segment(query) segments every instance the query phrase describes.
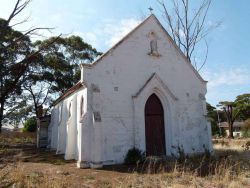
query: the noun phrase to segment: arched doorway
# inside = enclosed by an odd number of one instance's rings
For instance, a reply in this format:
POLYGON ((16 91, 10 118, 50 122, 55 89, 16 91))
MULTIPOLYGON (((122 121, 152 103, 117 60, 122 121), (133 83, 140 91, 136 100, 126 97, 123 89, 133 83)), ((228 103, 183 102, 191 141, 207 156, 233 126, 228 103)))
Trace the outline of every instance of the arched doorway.
POLYGON ((161 156, 166 154, 165 139, 164 117, 164 112, 163 107, 159 98, 154 94, 152 94, 148 99, 145 106, 145 127, 146 147, 146 155, 149 156, 161 156))

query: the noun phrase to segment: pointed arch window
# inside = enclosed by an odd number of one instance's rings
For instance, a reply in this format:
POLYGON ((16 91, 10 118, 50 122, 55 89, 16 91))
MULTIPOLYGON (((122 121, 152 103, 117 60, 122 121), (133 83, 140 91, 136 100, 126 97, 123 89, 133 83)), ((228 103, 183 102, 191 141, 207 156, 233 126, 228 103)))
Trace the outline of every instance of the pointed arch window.
POLYGON ((68 111, 69 115, 69 119, 71 117, 72 113, 72 101, 71 103, 70 101, 68 111))
POLYGON ((62 115, 63 105, 62 103, 59 107, 58 112, 59 110, 58 115, 59 119, 58 122, 59 122, 58 126, 59 126, 62 120, 62 115))
POLYGON ((80 117, 83 117, 84 113, 84 98, 82 95, 80 103, 80 117))

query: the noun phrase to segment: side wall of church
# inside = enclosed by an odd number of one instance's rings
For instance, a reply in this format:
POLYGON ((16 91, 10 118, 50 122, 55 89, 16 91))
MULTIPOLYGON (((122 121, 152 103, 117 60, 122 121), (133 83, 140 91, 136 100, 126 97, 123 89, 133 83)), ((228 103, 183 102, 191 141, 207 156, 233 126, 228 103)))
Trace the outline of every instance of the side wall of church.
MULTIPOLYGON (((78 160, 79 155, 78 154, 79 148, 83 145, 80 142, 79 138, 81 138, 82 133, 80 129, 80 121, 81 113, 80 115, 81 100, 87 99, 86 93, 86 89, 80 89, 65 99, 56 104, 52 110, 50 127, 51 131, 51 139, 50 148, 55 149, 58 154, 65 154, 65 159, 74 159, 78 160)), ((84 107, 81 108, 86 108, 87 103, 85 105, 83 101, 84 107)))

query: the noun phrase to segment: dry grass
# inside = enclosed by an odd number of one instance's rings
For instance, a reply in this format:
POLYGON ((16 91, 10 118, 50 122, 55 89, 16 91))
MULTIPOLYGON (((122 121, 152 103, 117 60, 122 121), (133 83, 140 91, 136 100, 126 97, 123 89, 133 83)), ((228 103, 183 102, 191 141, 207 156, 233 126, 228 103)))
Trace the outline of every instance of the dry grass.
POLYGON ((52 176, 42 173, 38 171, 27 171, 23 165, 17 164, 16 165, 8 166, 5 167, 0 170, 0 187, 9 187, 9 186, 21 188, 32 187, 52 188, 53 187, 58 188, 65 187, 69 187, 69 185, 65 179, 60 179, 58 178, 56 179, 52 176), (5 175, 3 177, 2 173, 3 174, 5 175))
POLYGON ((36 133, 22 132, 12 132, 4 130, 1 134, 0 132, 0 146, 10 145, 15 146, 19 145, 21 146, 29 144, 36 144, 36 133))
POLYGON ((28 135, 20 133, 11 133, 6 135, 0 134, 0 187, 7 187, 11 186, 16 187, 85 187, 125 187, 195 187, 250 187, 250 151, 241 146, 245 144, 250 140, 226 140, 228 139, 214 141, 215 152, 213 157, 205 156, 198 156, 186 159, 180 162, 172 160, 162 161, 151 159, 137 166, 129 166, 121 165, 107 166, 100 170, 86 169, 77 169, 74 161, 67 162, 63 160, 62 156, 57 156, 52 152, 45 150, 37 150, 34 145, 35 141, 35 136, 28 135))

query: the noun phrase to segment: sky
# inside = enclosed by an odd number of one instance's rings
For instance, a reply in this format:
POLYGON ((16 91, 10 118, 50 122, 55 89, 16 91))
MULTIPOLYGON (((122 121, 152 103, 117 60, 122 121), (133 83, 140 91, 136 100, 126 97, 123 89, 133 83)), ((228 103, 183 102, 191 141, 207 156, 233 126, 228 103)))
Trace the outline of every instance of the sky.
MULTIPOLYGON (((104 52, 117 42, 145 18, 150 14, 148 7, 154 8, 153 12, 162 23, 165 24, 158 6, 155 0, 82 0, 33 0, 29 5, 15 21, 17 22, 29 16, 29 22, 15 28, 19 30, 24 30, 32 26, 41 27, 49 27, 54 28, 51 33, 46 32, 40 33, 46 36, 53 36, 63 33, 65 36, 74 34, 80 36, 98 50, 104 52)), ((206 98, 208 102, 215 106, 220 101, 231 101, 235 100, 236 96, 245 93, 250 93, 250 0, 244 0, 236 1, 234 0, 214 0, 207 16, 206 24, 211 24, 222 21, 221 25, 210 33, 207 38, 209 48, 208 57, 206 64, 200 73, 204 79, 208 81, 206 98)), ((0 0, 0 18, 7 18, 14 6, 16 0, 0 0)), ((190 0, 190 3, 197 4, 201 0, 190 0)), ((202 49, 198 49, 198 53, 202 54, 202 49)))

